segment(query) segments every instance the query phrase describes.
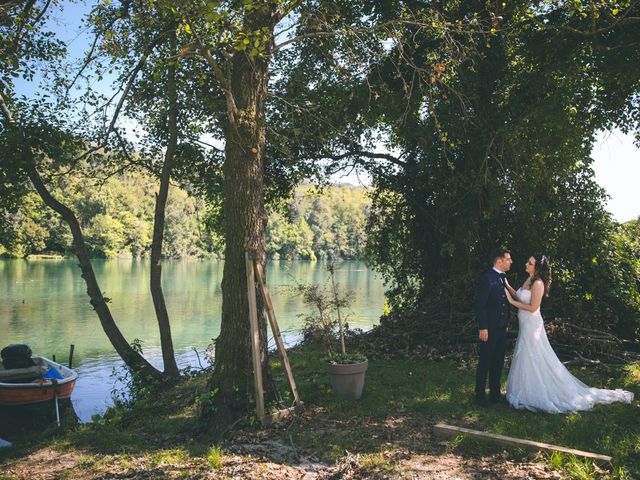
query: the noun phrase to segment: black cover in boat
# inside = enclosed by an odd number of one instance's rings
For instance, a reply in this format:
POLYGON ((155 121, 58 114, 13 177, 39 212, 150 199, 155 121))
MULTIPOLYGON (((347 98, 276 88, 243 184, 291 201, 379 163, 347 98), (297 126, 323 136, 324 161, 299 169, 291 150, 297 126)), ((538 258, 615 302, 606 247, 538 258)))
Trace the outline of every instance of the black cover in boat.
POLYGON ((24 368, 35 365, 31 358, 32 352, 31 348, 25 344, 12 344, 7 346, 0 351, 0 356, 5 369, 24 368))

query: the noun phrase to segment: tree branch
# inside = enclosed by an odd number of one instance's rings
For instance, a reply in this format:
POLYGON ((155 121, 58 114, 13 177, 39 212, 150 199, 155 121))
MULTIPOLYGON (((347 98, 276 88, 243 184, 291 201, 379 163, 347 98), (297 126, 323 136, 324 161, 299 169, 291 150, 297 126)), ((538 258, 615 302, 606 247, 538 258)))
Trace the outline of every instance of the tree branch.
POLYGON ((8 124, 13 125, 15 125, 15 121, 12 116, 11 112, 6 104, 1 91, 0 93, 0 109, 8 124))
POLYGON ((16 33, 13 42, 11 50, 14 53, 18 51, 18 46, 20 42, 24 24, 26 24, 26 21, 32 10, 37 0, 30 0, 26 2, 22 11, 19 15, 19 19, 17 23, 17 28, 16 33))
POLYGON ((307 33, 296 36, 277 45, 272 48, 274 53, 285 47, 290 44, 294 43, 306 38, 312 38, 327 37, 329 36, 334 37, 344 33, 346 33, 341 31, 327 32, 319 32, 307 33))
POLYGON ((110 135, 114 128, 122 108, 127 97, 139 72, 144 66, 149 56, 156 47, 162 43, 167 32, 162 32, 148 45, 143 55, 129 75, 129 78, 118 103, 107 130, 105 131, 103 140, 97 145, 91 148, 71 161, 74 164, 85 158, 89 155, 103 148, 107 145, 110 135))
POLYGON ((40 21, 41 20, 48 9, 51 3, 51 0, 47 0, 47 1, 43 8, 35 19, 31 25, 31 28, 34 28, 40 21))
POLYGON ((359 156, 367 157, 373 159, 380 159, 385 160, 391 163, 406 169, 406 162, 390 154, 371 152, 360 150, 357 151, 352 151, 348 152, 338 155, 324 155, 318 158, 325 158, 334 160, 339 161, 351 157, 361 157, 359 156))
POLYGON ((231 124, 237 124, 238 111, 229 80, 225 74, 220 64, 216 61, 208 47, 203 44, 194 27, 187 21, 185 23, 190 29, 195 41, 197 48, 211 68, 217 81, 220 83, 225 94, 227 102, 227 106, 231 124))
POLYGON ((218 62, 214 59, 209 49, 203 44, 195 30, 193 26, 188 21, 184 23, 191 29, 191 33, 195 41, 197 48, 201 53, 213 71, 217 81, 227 89, 228 83, 226 76, 222 68, 218 62))
POLYGON ((70 84, 67 85, 65 92, 65 96, 67 95, 75 83, 80 77, 84 71, 90 64, 94 59, 93 54, 96 48, 98 41, 101 37, 101 35, 96 35, 89 51, 87 55, 83 64, 73 79, 70 84))

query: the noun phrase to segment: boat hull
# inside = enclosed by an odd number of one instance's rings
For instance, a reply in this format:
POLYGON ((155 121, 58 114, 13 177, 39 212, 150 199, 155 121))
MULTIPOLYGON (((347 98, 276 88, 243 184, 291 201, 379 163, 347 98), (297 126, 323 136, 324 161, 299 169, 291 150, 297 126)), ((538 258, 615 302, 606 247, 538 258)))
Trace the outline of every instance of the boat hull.
POLYGON ((75 386, 75 380, 72 382, 57 386, 49 385, 44 385, 33 387, 28 387, 19 389, 15 388, 0 388, 0 406, 14 406, 34 404, 55 400, 56 395, 59 400, 70 398, 72 392, 75 386))
POLYGON ((20 375, 22 369, 8 370, 0 370, 0 391, 0 406, 15 406, 35 404, 52 401, 56 398, 60 400, 70 398, 76 383, 77 377, 77 372, 54 362, 43 357, 34 357, 33 359, 36 363, 36 368, 46 371, 50 368, 55 368, 63 378, 58 380, 52 379, 38 379, 34 381, 18 383, 14 383, 8 382, 10 374, 20 375))

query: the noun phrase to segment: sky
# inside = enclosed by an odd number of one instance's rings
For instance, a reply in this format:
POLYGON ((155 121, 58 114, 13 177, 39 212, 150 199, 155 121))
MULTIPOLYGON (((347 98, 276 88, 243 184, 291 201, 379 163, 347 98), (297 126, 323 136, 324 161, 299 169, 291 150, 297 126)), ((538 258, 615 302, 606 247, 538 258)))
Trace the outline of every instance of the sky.
MULTIPOLYGON (((640 217, 640 149, 633 145, 633 134, 625 134, 618 130, 606 132, 601 132, 598 136, 591 155, 594 160, 593 168, 595 173, 595 179, 599 185, 605 189, 609 197, 606 207, 616 221, 623 222, 640 217)), ((64 14, 57 9, 48 25, 67 43, 72 56, 79 57, 88 46, 88 35, 79 32, 81 18, 89 9, 87 3, 81 2, 72 4, 66 2, 64 14)), ((350 183, 356 185, 367 185, 369 180, 366 175, 353 173, 346 175, 337 175, 332 179, 337 183, 350 183)), ((18 88, 22 87, 23 91, 18 93, 30 94, 34 90, 34 85, 27 85, 22 82, 17 82, 18 88)))
POLYGON ((614 219, 619 222, 625 222, 640 217, 640 149, 633 144, 633 134, 626 135, 618 130, 610 132, 601 132, 590 156, 595 160, 593 166, 597 183, 605 189, 610 198, 606 206, 608 211, 612 214, 614 219))

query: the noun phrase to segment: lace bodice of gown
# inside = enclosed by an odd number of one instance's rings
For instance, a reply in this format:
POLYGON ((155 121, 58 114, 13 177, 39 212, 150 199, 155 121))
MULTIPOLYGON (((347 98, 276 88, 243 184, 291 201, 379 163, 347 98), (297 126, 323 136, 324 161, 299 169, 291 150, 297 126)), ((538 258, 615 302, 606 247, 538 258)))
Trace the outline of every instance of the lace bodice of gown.
MULTIPOLYGON (((530 305, 531 301, 532 292, 528 289, 521 288, 516 291, 517 299, 522 303, 524 303, 530 305)), ((539 313, 539 309, 535 311, 539 313)), ((527 312, 530 313, 532 312, 527 312)))
POLYGON ((521 288, 519 289, 518 289, 516 293, 518 297, 519 300, 523 303, 530 304, 531 296, 531 291, 527 289, 521 288))
MULTIPOLYGON (((633 393, 621 390, 609 390, 589 387, 572 375, 560 361, 548 341, 540 309, 533 312, 518 309, 519 331, 507 382, 507 399, 512 406, 519 409, 539 410, 554 413, 569 412, 591 409, 596 403, 610 403, 620 401, 629 403, 633 401, 633 393)), ((519 302, 530 304, 532 291, 521 288, 516 293, 519 302)))

